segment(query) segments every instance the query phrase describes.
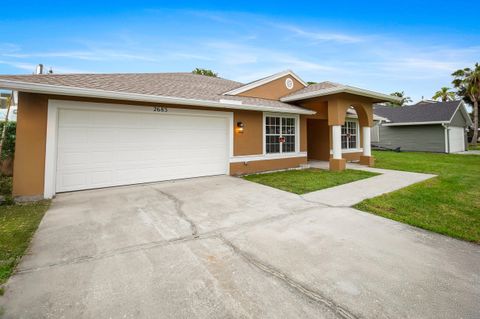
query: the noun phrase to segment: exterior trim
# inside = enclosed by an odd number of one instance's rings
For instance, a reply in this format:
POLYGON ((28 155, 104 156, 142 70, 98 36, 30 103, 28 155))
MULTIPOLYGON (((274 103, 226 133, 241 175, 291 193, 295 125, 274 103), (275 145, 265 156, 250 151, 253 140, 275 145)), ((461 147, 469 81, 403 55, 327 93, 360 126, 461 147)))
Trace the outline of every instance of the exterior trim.
POLYGON ((445 147, 445 153, 450 153, 449 150, 449 133, 448 126, 446 124, 442 124, 443 128, 444 126, 444 131, 445 147))
POLYGON ((272 160, 283 159, 301 157, 307 157, 307 152, 296 152, 294 153, 272 154, 264 155, 260 154, 256 155, 236 156, 231 157, 230 159, 230 163, 235 163, 248 162, 255 161, 272 160))
POLYGON ((302 100, 317 97, 341 93, 347 93, 354 94, 367 97, 379 99, 383 101, 396 102, 400 102, 401 98, 396 97, 389 95, 368 90, 345 85, 342 86, 314 91, 301 94, 297 94, 293 93, 293 95, 284 97, 279 100, 285 102, 290 102, 302 100))
POLYGON ((143 102, 148 102, 197 106, 231 109, 279 112, 297 114, 305 114, 312 115, 317 112, 305 109, 298 107, 294 109, 287 109, 279 107, 229 103, 213 101, 164 96, 123 92, 101 90, 97 89, 82 88, 23 82, 22 81, 0 80, 0 87, 25 92, 47 94, 72 96, 98 98, 143 102))
POLYGON ((393 123, 384 123, 381 125, 386 126, 399 126, 418 125, 425 125, 446 124, 450 123, 447 121, 428 121, 424 122, 411 122, 393 123))
MULTIPOLYGON (((360 153, 362 152, 363 154, 363 148, 356 148, 354 149, 341 149, 341 153, 343 154, 350 153, 360 153)), ((333 155, 333 151, 334 150, 330 149, 330 154, 333 155)))
MULTIPOLYGON (((44 198, 48 199, 53 197, 56 192, 57 149, 58 133, 58 111, 61 109, 76 109, 96 111, 106 111, 119 112, 117 111, 136 113, 151 113, 150 108, 144 106, 132 105, 122 105, 106 103, 87 102, 58 100, 48 100, 48 107, 45 164, 44 191, 44 198)), ((193 110, 177 108, 173 108, 168 112, 171 114, 179 114, 199 116, 205 116, 222 117, 227 118, 229 123, 228 134, 228 158, 232 158, 234 146, 233 112, 212 111, 204 110, 193 110)), ((225 162, 227 174, 230 174, 230 161, 225 162)))
POLYGON ((287 75, 291 76, 301 83, 305 88, 308 85, 301 78, 292 71, 290 70, 286 70, 281 72, 280 72, 259 80, 250 83, 224 93, 222 94, 225 95, 236 95, 252 89, 258 87, 287 75))
POLYGON ((58 122, 58 103, 55 101, 49 100, 47 110, 47 128, 46 139, 45 162, 44 185, 44 198, 49 199, 55 195, 56 191, 56 178, 57 160, 58 122))

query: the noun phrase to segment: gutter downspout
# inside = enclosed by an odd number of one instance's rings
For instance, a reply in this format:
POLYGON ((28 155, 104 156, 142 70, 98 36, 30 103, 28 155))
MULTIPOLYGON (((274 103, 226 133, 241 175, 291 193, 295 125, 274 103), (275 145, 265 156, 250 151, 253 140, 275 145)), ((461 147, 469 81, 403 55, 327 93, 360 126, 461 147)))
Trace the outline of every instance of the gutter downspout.
POLYGON ((444 123, 444 124, 441 125, 444 127, 445 131, 444 130, 445 134, 444 132, 445 138, 445 153, 450 153, 449 146, 449 132, 448 125, 444 123))

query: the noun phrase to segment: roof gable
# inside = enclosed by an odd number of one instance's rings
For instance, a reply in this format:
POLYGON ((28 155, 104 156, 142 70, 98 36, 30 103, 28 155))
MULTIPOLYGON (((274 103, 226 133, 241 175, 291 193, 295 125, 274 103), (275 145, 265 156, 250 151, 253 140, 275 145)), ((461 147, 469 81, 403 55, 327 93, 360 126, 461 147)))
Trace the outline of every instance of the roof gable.
POLYGON ((256 97, 277 100, 296 91, 300 90, 306 87, 307 85, 300 77, 290 70, 286 70, 258 80, 249 83, 224 93, 224 95, 232 95, 256 97), (290 87, 286 84, 291 84, 291 87, 290 87), (286 81, 292 81, 289 83, 286 81))

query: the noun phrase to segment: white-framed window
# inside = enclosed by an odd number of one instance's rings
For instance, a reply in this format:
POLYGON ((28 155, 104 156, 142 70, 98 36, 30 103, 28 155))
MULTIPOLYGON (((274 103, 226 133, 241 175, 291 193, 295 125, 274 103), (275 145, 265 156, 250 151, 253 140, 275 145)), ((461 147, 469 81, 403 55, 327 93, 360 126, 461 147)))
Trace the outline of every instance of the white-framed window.
POLYGON ((348 150, 349 149, 355 149, 359 148, 359 133, 358 122, 356 121, 350 120, 346 120, 344 125, 342 125, 341 130, 341 141, 342 149, 348 150))
POLYGON ((267 115, 265 118, 265 154, 292 153, 296 151, 297 143, 297 122, 295 117, 280 115, 267 115))

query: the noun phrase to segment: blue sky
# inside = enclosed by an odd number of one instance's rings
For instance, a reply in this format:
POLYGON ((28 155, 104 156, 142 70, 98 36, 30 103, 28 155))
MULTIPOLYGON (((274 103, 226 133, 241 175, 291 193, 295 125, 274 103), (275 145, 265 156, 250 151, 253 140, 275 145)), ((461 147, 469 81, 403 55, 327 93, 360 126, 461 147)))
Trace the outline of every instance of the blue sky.
POLYGON ((55 73, 100 72, 163 72, 190 71, 196 67, 211 68, 225 78, 246 82, 290 68, 307 81, 334 81, 388 93, 403 90, 416 100, 424 96, 428 98, 440 87, 450 85, 452 71, 480 62, 480 29, 478 20, 470 19, 480 11, 480 2, 462 0, 443 4, 438 1, 418 1, 321 1, 213 1, 207 2, 185 1, 137 1, 133 2, 45 1, 39 2, 9 1, 1 5, 0 26, 0 74, 31 74, 36 64, 43 63, 47 68, 52 67, 55 73))

